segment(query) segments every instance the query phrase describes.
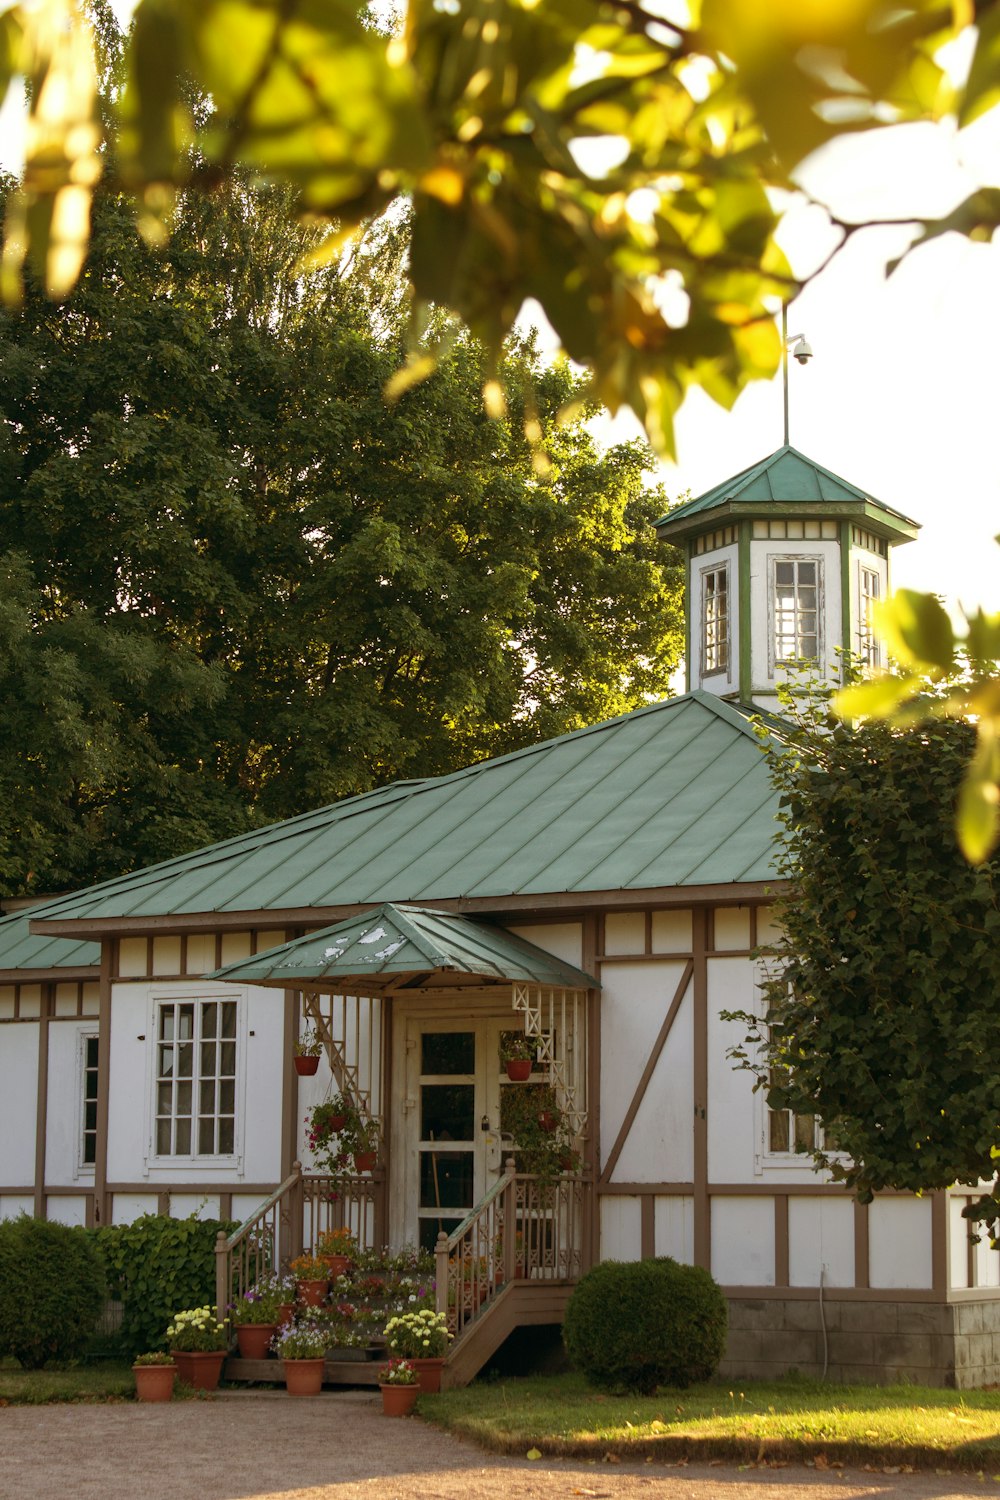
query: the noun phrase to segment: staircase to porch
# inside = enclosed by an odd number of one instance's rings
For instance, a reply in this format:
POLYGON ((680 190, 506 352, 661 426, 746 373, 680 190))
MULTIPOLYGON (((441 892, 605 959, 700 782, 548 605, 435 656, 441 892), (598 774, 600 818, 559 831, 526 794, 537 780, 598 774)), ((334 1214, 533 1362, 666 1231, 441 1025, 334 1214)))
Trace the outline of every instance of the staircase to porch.
MULTIPOLYGON (((462 1386, 474 1378, 510 1334, 520 1327, 560 1323, 574 1286, 592 1261, 591 1230, 592 1183, 586 1173, 563 1173, 548 1181, 517 1171, 511 1159, 496 1184, 451 1235, 440 1234, 435 1249, 434 1297, 437 1310, 446 1314, 452 1337, 443 1374, 443 1386, 462 1386)), ((297 1163, 292 1175, 230 1238, 220 1234, 216 1249, 218 1317, 266 1272, 284 1269, 302 1250, 313 1250, 324 1230, 347 1224, 363 1248, 373 1249, 384 1244, 384 1181, 378 1173, 345 1181, 303 1174, 297 1163)), ((372 1347, 367 1350, 330 1348, 325 1361, 324 1383, 375 1386, 383 1354, 372 1347)), ((280 1360, 244 1360, 234 1355, 226 1363, 226 1380, 280 1383, 283 1378, 280 1360)), ((364 1301, 348 1293, 356 1307, 364 1301)))

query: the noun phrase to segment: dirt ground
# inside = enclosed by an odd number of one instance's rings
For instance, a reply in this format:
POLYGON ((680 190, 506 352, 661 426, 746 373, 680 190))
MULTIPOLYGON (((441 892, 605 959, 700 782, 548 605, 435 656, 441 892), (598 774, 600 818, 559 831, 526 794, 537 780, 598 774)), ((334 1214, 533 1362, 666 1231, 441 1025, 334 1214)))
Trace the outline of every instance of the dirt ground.
POLYGON ((683 1467, 496 1458, 413 1418, 385 1419, 377 1393, 338 1392, 298 1401, 278 1392, 223 1394, 207 1400, 153 1405, 61 1405, 0 1408, 0 1500, 307 1500, 559 1500, 579 1496, 594 1500, 840 1500, 850 1496, 883 1500, 938 1500, 1000 1491, 994 1476, 876 1475, 848 1471, 820 1474, 804 1467, 759 1471, 694 1464, 683 1467))

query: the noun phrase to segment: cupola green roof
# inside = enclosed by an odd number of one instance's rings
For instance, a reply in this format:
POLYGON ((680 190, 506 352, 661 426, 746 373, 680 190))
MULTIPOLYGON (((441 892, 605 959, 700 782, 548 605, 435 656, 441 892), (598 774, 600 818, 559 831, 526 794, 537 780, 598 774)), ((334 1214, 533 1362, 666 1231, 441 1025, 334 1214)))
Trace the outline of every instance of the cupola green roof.
POLYGON ((783 446, 766 458, 726 480, 700 496, 673 509, 655 524, 660 539, 675 540, 703 531, 727 518, 785 514, 851 518, 896 544, 914 539, 919 525, 788 445, 783 446))

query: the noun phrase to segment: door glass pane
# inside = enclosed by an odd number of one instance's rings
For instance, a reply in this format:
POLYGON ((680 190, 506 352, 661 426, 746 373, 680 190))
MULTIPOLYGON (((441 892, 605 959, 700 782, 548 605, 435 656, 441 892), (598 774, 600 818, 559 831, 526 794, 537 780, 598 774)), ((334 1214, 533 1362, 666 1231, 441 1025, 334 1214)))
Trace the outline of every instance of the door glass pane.
POLYGON ((421 1088, 421 1117, 420 1138, 425 1141, 442 1140, 472 1142, 475 1137, 475 1086, 471 1084, 448 1084, 432 1085, 424 1084, 421 1088))
POLYGON ((421 1071, 423 1075, 467 1075, 475 1073, 475 1032, 424 1032, 421 1039, 422 1047, 421 1071))
POLYGON ((471 1151, 423 1151, 421 1157, 420 1208, 442 1207, 467 1209, 473 1207, 473 1155, 471 1151))
POLYGON ((440 1218, 436 1216, 432 1218, 422 1218, 419 1222, 419 1247, 426 1251, 434 1250, 439 1232, 449 1235, 456 1229, 461 1222, 461 1218, 440 1218))

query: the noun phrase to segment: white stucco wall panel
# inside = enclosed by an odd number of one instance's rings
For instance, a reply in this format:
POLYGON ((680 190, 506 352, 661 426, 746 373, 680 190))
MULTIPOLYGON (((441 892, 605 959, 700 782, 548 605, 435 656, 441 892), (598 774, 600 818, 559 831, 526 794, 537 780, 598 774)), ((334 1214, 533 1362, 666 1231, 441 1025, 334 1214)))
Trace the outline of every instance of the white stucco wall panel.
POLYGON ((854 1200, 844 1200, 827 1196, 814 1198, 790 1196, 788 1207, 789 1263, 789 1281, 792 1286, 820 1286, 821 1273, 825 1287, 854 1286, 854 1200))
POLYGON ((97 1033, 97 1022, 93 1020, 53 1024, 49 1028, 49 1081, 47 1101, 46 1158, 45 1179, 48 1186, 71 1186, 78 1182, 93 1183, 94 1169, 81 1166, 82 1143, 83 1075, 81 1052, 81 1036, 97 1033))
POLYGON ((720 1011, 751 1010, 755 1004, 754 969, 752 962, 746 957, 718 957, 708 960, 708 1180, 713 1183, 743 1183, 755 1180, 755 1104, 751 1074, 736 1069, 727 1054, 729 1048, 742 1042, 747 1030, 740 1023, 722 1021, 720 1011))
POLYGON ((510 930, 538 947, 560 959, 577 967, 582 965, 582 923, 568 923, 534 924, 512 927, 510 930))
POLYGON ((692 913, 688 910, 664 910, 652 912, 652 923, 651 944, 653 953, 690 953, 692 948, 692 913))
POLYGON ((81 1195, 53 1195, 46 1198, 46 1216, 48 1220, 71 1226, 85 1226, 87 1199, 81 1195))
POLYGON ((750 915, 748 907, 720 907, 715 909, 713 918, 715 945, 716 950, 747 950, 750 945, 750 915))
POLYGON ((231 1218, 239 1222, 243 1223, 254 1214, 266 1200, 267 1195, 255 1194, 237 1194, 233 1193, 231 1201, 231 1218))
POLYGON ((657 1256, 670 1256, 686 1265, 694 1262, 694 1213, 693 1198, 678 1196, 662 1196, 655 1199, 654 1212, 654 1234, 655 1252, 657 1256))
POLYGON ((1000 1254, 990 1246, 988 1236, 984 1236, 973 1248, 974 1260, 975 1282, 977 1287, 995 1288, 1000 1286, 1000 1254))
POLYGON ((772 908, 760 907, 757 913, 757 939, 759 947, 778 942, 783 935, 781 927, 772 917, 772 908))
POLYGON ((129 1224, 146 1214, 156 1214, 158 1210, 158 1200, 156 1194, 130 1194, 116 1193, 113 1198, 112 1211, 112 1223, 117 1224, 129 1224))
POLYGON ((192 933, 188 935, 186 966, 188 974, 195 975, 211 972, 219 966, 215 960, 216 947, 214 933, 192 933))
MULTIPOLYGON (((617 965, 613 963, 602 965, 601 1159, 606 1162, 630 1106, 658 1034, 669 1009, 684 968, 682 961, 667 959, 617 965)), ((614 1174, 617 1181, 688 1181, 693 1171, 692 1140, 693 1088, 690 1065, 692 1000, 690 990, 681 1005, 614 1174)))
POLYGON ((640 1200, 636 1197, 621 1195, 605 1195, 601 1200, 601 1235, 600 1258, 606 1260, 634 1261, 641 1257, 641 1215, 640 1200))
POLYGON ((20 986, 19 1005, 19 1014, 22 1019, 41 1017, 41 987, 39 983, 20 986))
POLYGON ((3 1152, 3 1180, 6 1186, 31 1186, 34 1180, 35 1164, 35 1136, 39 1030, 37 1025, 12 1024, 4 1027, 0 1033, 0 1140, 3 1152))
POLYGON ((968 1264, 968 1235, 969 1223, 961 1216, 966 1200, 958 1198, 948 1198, 949 1283, 951 1288, 964 1288, 969 1285, 968 1264))
POLYGON ((618 955, 637 955, 645 952, 645 938, 646 920, 644 912, 622 912, 620 913, 608 913, 605 918, 604 951, 609 954, 618 955))
POLYGON ((169 1207, 170 1217, 177 1219, 192 1217, 201 1220, 218 1219, 220 1214, 220 1201, 218 1195, 204 1195, 180 1193, 171 1193, 169 1207))
POLYGON ((774 1286, 775 1211, 773 1198, 764 1195, 752 1197, 712 1197, 711 1202, 711 1271, 716 1280, 724 1286, 774 1286))
POLYGON ((32 1195, 2 1195, 0 1199, 0 1219, 15 1218, 24 1213, 32 1216, 34 1209, 34 1200, 32 1195))
POLYGON ((930 1288, 932 1284, 931 1202, 929 1198, 876 1198, 869 1207, 869 1284, 874 1289, 915 1289, 930 1288))

